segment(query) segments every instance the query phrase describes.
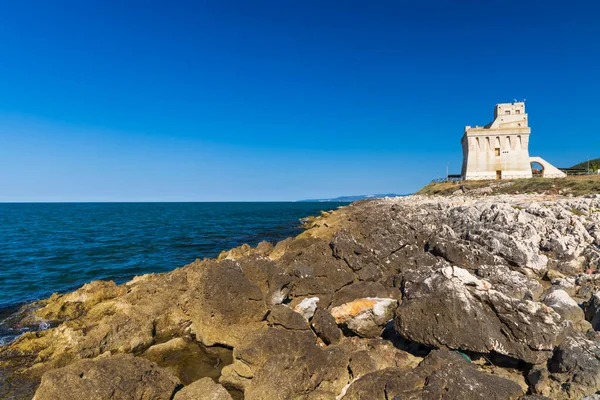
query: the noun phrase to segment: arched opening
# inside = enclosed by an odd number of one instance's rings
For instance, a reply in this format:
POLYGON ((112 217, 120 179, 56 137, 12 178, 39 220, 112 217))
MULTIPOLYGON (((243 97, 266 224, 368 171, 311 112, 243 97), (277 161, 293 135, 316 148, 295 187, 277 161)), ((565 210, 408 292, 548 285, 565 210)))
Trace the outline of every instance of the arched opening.
POLYGON ((543 177, 544 175, 544 169, 543 165, 538 162, 534 162, 536 161, 530 163, 533 177, 543 177))

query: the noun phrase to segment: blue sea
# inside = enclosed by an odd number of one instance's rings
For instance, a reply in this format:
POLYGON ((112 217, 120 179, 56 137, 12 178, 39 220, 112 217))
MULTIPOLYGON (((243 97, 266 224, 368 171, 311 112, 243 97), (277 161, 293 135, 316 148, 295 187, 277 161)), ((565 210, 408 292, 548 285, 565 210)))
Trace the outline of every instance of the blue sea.
POLYGON ((300 219, 310 215, 318 215, 321 210, 330 210, 349 203, 272 202, 250 203, 30 203, 0 204, 0 344, 14 337, 15 333, 7 322, 7 318, 22 304, 47 297, 53 293, 71 291, 92 280, 105 279, 122 283, 137 275, 153 272, 166 272, 194 261, 196 258, 215 257, 222 251, 247 243, 253 246, 263 240, 275 242, 301 233, 300 219))

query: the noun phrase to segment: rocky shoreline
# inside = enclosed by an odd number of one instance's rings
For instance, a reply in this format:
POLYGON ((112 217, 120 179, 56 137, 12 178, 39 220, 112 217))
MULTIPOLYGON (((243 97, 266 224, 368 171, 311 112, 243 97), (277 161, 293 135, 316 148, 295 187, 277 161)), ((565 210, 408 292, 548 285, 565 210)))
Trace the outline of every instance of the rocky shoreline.
POLYGON ((255 247, 242 246, 221 254, 217 259, 200 260, 165 274, 148 274, 121 285, 99 280, 68 294, 53 296, 23 310, 19 323, 25 325, 48 323, 51 329, 27 333, 0 349, 0 399, 33 398, 39 400, 63 398, 115 399, 332 399, 579 399, 600 391, 600 259, 600 195, 577 197, 528 195, 471 196, 459 193, 448 197, 413 196, 362 201, 306 221, 306 232, 274 245, 264 242, 255 247))

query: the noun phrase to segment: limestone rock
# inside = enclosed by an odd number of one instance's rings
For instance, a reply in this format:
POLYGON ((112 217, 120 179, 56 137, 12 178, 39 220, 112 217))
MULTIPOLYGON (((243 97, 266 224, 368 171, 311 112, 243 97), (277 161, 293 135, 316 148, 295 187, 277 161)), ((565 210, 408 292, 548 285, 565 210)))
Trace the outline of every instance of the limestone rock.
POLYGON ((345 286, 335 293, 330 307, 336 307, 354 300, 367 297, 386 298, 393 298, 399 301, 401 300, 401 293, 397 288, 386 286, 380 282, 366 281, 358 281, 345 286))
POLYGON ((398 333, 412 341, 438 347, 445 347, 482 353, 494 352, 520 359, 534 364, 543 362, 552 356, 552 350, 559 341, 564 328, 561 317, 550 308, 540 303, 509 297, 493 289, 487 281, 480 280, 470 274, 466 270, 455 267, 440 270, 431 274, 421 272, 405 276, 404 298, 396 313, 395 326, 398 333))
POLYGON ((554 290, 547 294, 544 300, 544 303, 555 310, 562 318, 577 322, 584 319, 584 312, 574 300, 564 290, 558 289, 559 290, 554 290))
POLYGON ((590 322, 594 330, 600 330, 600 292, 595 292, 590 298, 584 305, 585 312, 585 316, 586 320, 590 322))
POLYGON ((305 298, 298 304, 294 307, 294 311, 303 317, 307 320, 310 320, 313 316, 316 310, 319 301, 319 297, 313 297, 309 298, 305 298))
POLYGON ((600 343, 588 340, 579 334, 574 334, 565 339, 557 348, 549 366, 550 373, 553 381, 557 382, 552 392, 552 397, 580 398, 586 395, 591 395, 600 389, 600 343))
POLYGON ((259 287, 245 275, 240 265, 234 261, 224 260, 218 263, 214 262, 207 265, 196 287, 190 292, 190 298, 187 302, 187 309, 193 322, 192 328, 197 337, 206 345, 222 344, 229 346, 235 346, 250 333, 265 326, 263 320, 268 311, 264 296, 259 287))
POLYGON ((188 338, 175 338, 167 342, 154 345, 144 352, 140 356, 158 364, 159 366, 177 376, 182 383, 186 385, 205 377, 209 377, 215 380, 219 378, 222 367, 232 362, 232 350, 222 347, 207 347, 188 338))
POLYGON ((300 314, 287 306, 283 305, 275 305, 271 310, 267 319, 268 323, 273 326, 281 326, 287 329, 298 330, 306 330, 310 329, 310 328, 305 318, 300 314))
POLYGON ((424 359, 418 367, 411 371, 400 368, 389 368, 367 374, 357 380, 350 385, 342 399, 347 400, 357 400, 367 398, 375 400, 385 400, 393 398, 404 399, 417 398, 476 399, 517 399, 524 393, 519 385, 509 380, 484 373, 455 353, 447 351, 434 351, 424 359))
POLYGON ((177 378, 147 360, 129 355, 118 355, 94 360, 84 360, 73 363, 66 367, 47 372, 43 375, 41 383, 34 396, 34 400, 76 399, 107 400, 119 399, 126 400, 148 399, 167 400, 171 399, 180 384, 177 378))
POLYGON ((321 338, 325 344, 336 344, 341 340, 343 336, 342 332, 337 325, 334 317, 326 310, 318 309, 315 313, 312 319, 311 324, 317 336, 321 338))
POLYGON ((316 346, 310 346, 302 356, 298 357, 288 353, 276 354, 269 358, 257 372, 246 388, 244 398, 248 400, 279 399, 289 399, 300 398, 305 395, 311 399, 334 399, 336 394, 340 392, 348 380, 347 360, 344 351, 334 346, 323 349, 316 346))
POLYGON ((219 381, 227 387, 232 387, 243 391, 250 382, 254 375, 264 364, 270 358, 279 354, 287 354, 293 357, 300 357, 316 344, 316 337, 312 331, 308 330, 293 330, 285 329, 269 328, 265 330, 257 332, 248 338, 245 342, 234 349, 233 355, 234 359, 232 364, 225 367, 222 371, 222 375, 219 381))
POLYGON ((331 309, 331 313, 338 325, 342 325, 358 335, 364 337, 376 337, 381 335, 384 327, 389 321, 393 319, 394 312, 398 305, 398 301, 394 299, 384 298, 361 298, 331 309))
POLYGON ((233 400, 231 396, 223 386, 215 382, 210 378, 206 377, 198 380, 186 386, 175 394, 173 400, 233 400))

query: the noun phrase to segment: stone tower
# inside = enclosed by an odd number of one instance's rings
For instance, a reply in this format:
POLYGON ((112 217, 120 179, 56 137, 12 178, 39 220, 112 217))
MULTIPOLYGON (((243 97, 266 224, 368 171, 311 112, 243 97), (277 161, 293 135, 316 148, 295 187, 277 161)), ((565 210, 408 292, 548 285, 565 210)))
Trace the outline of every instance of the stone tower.
POLYGON ((530 130, 524 102, 497 104, 494 111, 494 121, 483 127, 474 127, 466 126, 462 140, 463 157, 462 178, 466 180, 501 179, 531 178, 532 174, 528 146, 529 142, 530 130))

